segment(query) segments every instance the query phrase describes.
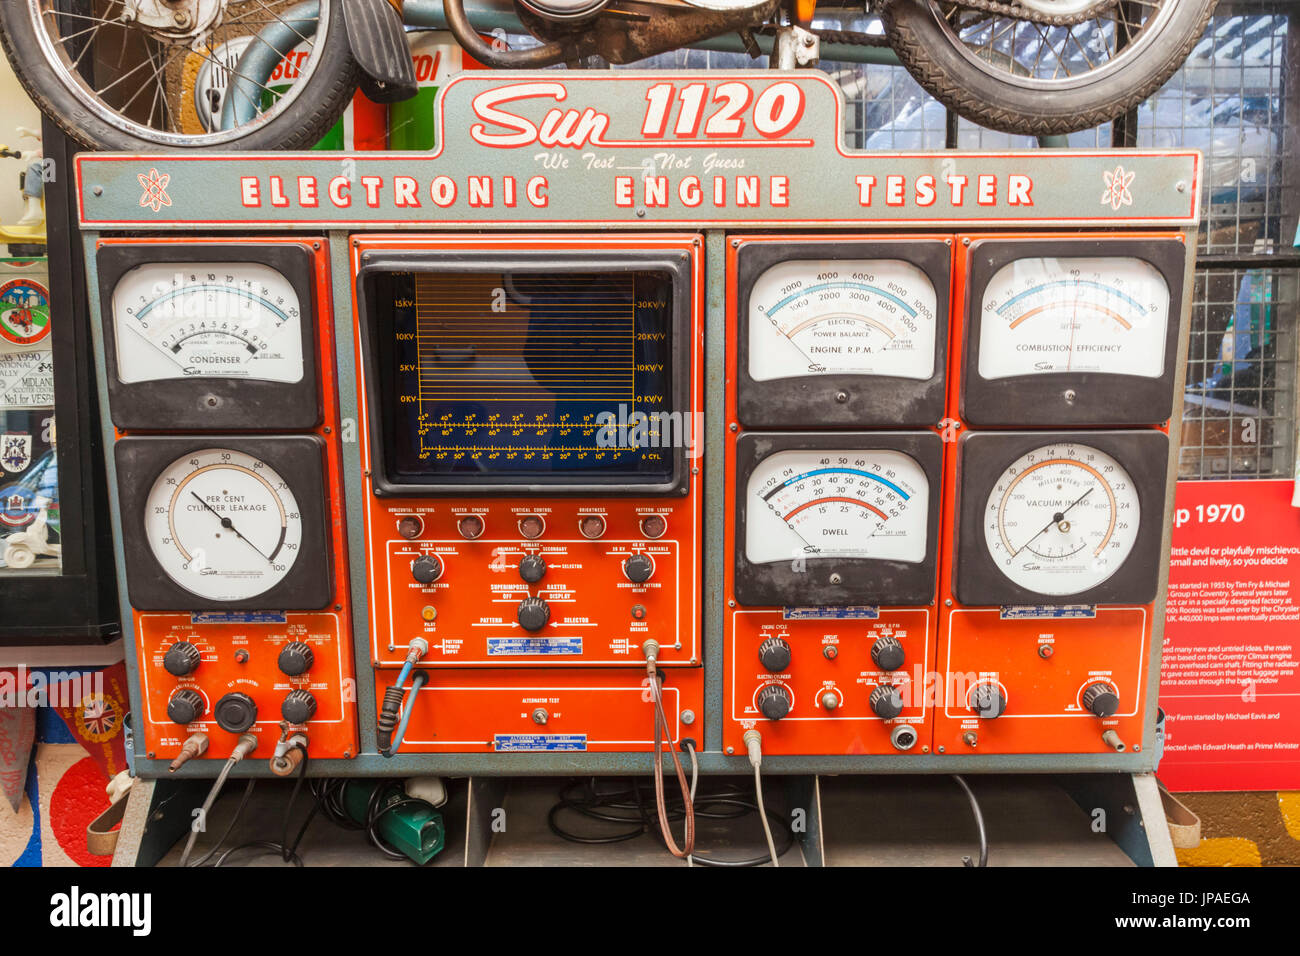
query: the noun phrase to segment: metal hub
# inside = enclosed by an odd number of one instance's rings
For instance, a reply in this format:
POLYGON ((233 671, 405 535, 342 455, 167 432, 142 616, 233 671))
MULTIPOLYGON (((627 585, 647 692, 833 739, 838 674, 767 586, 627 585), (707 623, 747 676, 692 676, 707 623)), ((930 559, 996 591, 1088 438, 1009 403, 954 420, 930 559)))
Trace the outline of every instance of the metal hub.
POLYGON ((1083 12, 1092 7, 1109 6, 1098 2, 1098 0, 1017 0, 1018 5, 1033 11, 1054 16, 1072 16, 1083 12))
POLYGON ((125 0, 120 16, 121 22, 137 24, 158 36, 174 42, 193 39, 206 34, 221 23, 229 0, 125 0))

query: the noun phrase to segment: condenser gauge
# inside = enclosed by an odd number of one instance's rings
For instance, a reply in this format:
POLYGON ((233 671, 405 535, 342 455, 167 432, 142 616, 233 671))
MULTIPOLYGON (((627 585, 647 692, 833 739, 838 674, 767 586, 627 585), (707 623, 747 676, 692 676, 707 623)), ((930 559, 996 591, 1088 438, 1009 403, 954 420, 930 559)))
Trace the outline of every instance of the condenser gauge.
POLYGON ((302 380, 304 367, 300 319, 302 305, 291 283, 276 270, 256 262, 232 263, 197 262, 181 264, 156 262, 139 265, 122 277, 114 291, 112 303, 118 378, 125 383, 167 379, 237 378, 290 383, 302 380))
POLYGON ((738 413, 743 423, 752 427, 802 427, 922 425, 940 420, 942 409, 951 247, 937 240, 773 242, 755 238, 740 241, 737 257, 739 367, 738 413))
POLYGON ((314 256, 319 255, 303 243, 208 243, 184 244, 105 240, 99 251, 100 286, 112 419, 118 427, 182 430, 309 427, 318 423, 320 412, 316 385, 314 256))
POLYGON ((909 604, 928 603, 934 591, 942 443, 935 433, 904 432, 889 434, 836 433, 820 435, 804 433, 744 434, 736 442, 738 486, 744 493, 737 496, 736 595, 746 605, 909 604))
POLYGON ((979 240, 970 246, 966 342, 961 403, 964 418, 976 425, 1052 424, 1083 425, 1154 424, 1169 419, 1186 248, 1180 239, 1043 239, 979 240))

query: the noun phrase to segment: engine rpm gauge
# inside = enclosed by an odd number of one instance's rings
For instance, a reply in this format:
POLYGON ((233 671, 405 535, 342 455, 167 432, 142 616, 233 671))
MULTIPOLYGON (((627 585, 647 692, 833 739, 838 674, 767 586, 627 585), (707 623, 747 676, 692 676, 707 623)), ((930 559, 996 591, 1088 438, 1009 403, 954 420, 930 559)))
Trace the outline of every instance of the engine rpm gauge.
POLYGON ((305 372, 300 316, 303 305, 292 283, 274 268, 255 262, 149 262, 131 269, 119 279, 112 297, 117 376, 124 384, 171 379, 242 378, 284 383, 300 382, 305 372))
POLYGON ((985 379, 1088 371, 1158 379, 1164 371, 1171 291, 1163 275, 1150 263, 1135 257, 1078 258, 1020 258, 1007 263, 995 273, 983 291, 978 372, 985 379))
POLYGON ((264 593, 285 579, 298 559, 304 530, 298 502, 287 481, 263 460, 233 449, 212 448, 194 451, 172 462, 158 475, 145 501, 145 535, 156 559, 171 580, 190 593, 209 600, 225 602, 246 600, 264 593))
POLYGON ((911 262, 891 259, 791 259, 773 265, 758 276, 749 294, 748 374, 756 382, 808 376, 841 375, 881 375, 918 380, 930 379, 935 369, 937 292, 927 274, 911 262))
POLYGON ((746 558, 754 564, 785 562, 801 557, 832 557, 893 560, 914 563, 925 559, 929 492, 929 480, 916 460, 896 450, 792 450, 775 453, 758 464, 750 475, 747 490, 750 501, 745 539, 746 558))
POLYGON ((1004 469, 991 490, 984 509, 984 540, 997 567, 1014 583, 1037 594, 1056 596, 1075 595, 1101 584, 1115 574, 1135 546, 1142 518, 1138 493, 1132 477, 1113 456, 1085 444, 1067 441, 1041 446, 1018 457, 1004 469))

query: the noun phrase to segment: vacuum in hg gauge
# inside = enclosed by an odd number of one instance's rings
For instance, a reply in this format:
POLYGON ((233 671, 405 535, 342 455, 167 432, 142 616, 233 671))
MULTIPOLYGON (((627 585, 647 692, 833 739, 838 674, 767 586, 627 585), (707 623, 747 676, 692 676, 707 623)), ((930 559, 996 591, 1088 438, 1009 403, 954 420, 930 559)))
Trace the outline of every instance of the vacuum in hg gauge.
POLYGON ((311 427, 321 419, 316 382, 313 262, 308 247, 295 243, 261 243, 254 259, 244 246, 217 243, 171 248, 150 244, 125 243, 106 246, 99 251, 106 351, 113 421, 120 428, 156 428, 158 407, 167 407, 169 428, 183 429, 263 427, 271 413, 282 428, 311 427))
POLYGON ((975 425, 1052 424, 1157 424, 1170 418, 1186 249, 1180 238, 1160 237, 1141 242, 1130 240, 978 240, 969 247, 968 325, 961 404, 963 417, 975 425))
POLYGON ((741 241, 737 253, 739 418, 748 427, 804 427, 921 425, 940 420, 942 412, 951 247, 939 240, 875 241, 769 242, 757 237, 741 241))
POLYGON ((959 599, 966 605, 1061 603, 1147 603, 1155 597, 1169 439, 1160 431, 1130 432, 988 433, 966 435, 962 443, 958 467, 960 524, 955 572, 959 599))
POLYGON ((131 604, 141 610, 212 608, 319 608, 329 601, 331 576, 327 554, 320 442, 311 435, 281 438, 205 439, 122 438, 116 445, 131 604))

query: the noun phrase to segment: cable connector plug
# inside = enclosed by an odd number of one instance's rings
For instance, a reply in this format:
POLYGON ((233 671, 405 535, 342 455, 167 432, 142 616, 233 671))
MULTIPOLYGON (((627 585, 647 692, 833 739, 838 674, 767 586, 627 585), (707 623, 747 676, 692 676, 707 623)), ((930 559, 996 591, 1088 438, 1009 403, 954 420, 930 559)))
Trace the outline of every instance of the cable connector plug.
POLYGON ((284 777, 291 776, 296 768, 301 764, 307 753, 308 739, 304 732, 299 731, 287 736, 285 734, 287 724, 282 724, 282 737, 277 743, 269 764, 271 772, 277 776, 284 777))
POLYGON ((760 769, 762 761, 761 743, 762 737, 761 733, 755 729, 750 729, 745 732, 742 739, 746 747, 750 764, 756 770, 760 769))
POLYGON ((238 762, 252 753, 256 748, 259 742, 257 737, 249 733, 245 733, 240 735, 229 759, 233 763, 238 762))
POLYGON ((201 757, 208 751, 209 739, 206 733, 199 732, 193 734, 186 740, 177 756, 170 764, 168 770, 173 773, 190 760, 201 757))
POLYGON ((428 652, 428 641, 421 637, 416 637, 409 642, 408 651, 405 662, 412 665, 418 662, 428 652))

